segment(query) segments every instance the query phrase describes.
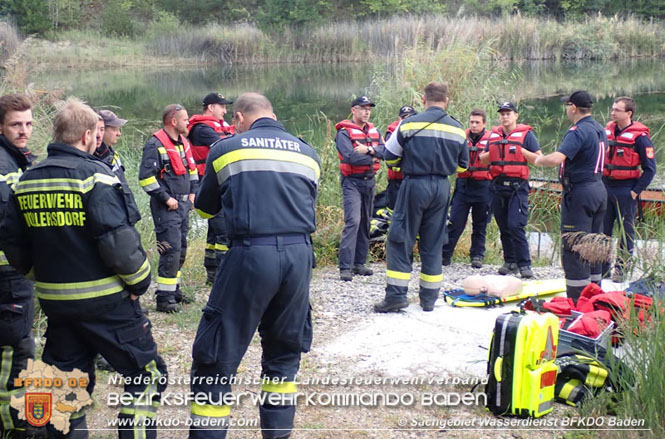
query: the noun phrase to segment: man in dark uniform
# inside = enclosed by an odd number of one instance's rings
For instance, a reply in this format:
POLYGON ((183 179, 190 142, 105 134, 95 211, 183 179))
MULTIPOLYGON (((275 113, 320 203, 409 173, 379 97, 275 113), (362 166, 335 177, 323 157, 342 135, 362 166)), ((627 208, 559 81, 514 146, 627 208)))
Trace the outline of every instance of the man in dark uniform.
MULTIPOLYGON (((616 262, 612 280, 619 282, 623 281, 629 265, 628 261, 633 253, 635 232, 634 225, 640 193, 648 187, 656 173, 655 149, 650 137, 649 128, 639 122, 633 122, 636 107, 633 98, 624 96, 615 99, 610 113, 612 120, 606 125, 606 133, 609 142, 605 160, 605 168, 603 172, 603 180, 608 194, 607 207, 603 227, 605 235, 612 236, 615 221, 619 223, 620 236, 616 262)), ((611 268, 608 263, 603 269, 603 274, 609 277, 611 268)))
MULTIPOLYGON (((220 139, 234 133, 234 129, 223 119, 227 111, 227 105, 234 103, 218 93, 210 93, 202 100, 203 114, 190 117, 188 127, 189 133, 188 137, 192 146, 192 151, 197 167, 199 178, 203 177, 205 170, 205 162, 209 153, 211 145, 220 139)), ((207 274, 206 283, 212 285, 218 267, 228 249, 228 241, 224 225, 223 212, 208 220, 208 227, 204 257, 204 264, 207 274)))
MULTIPOLYGON (((34 314, 33 297, 33 284, 9 264, 4 252, 0 251, 0 338, 0 430, 1 436, 19 438, 29 436, 25 429, 31 429, 27 422, 18 419, 16 410, 10 407, 11 395, 19 395, 24 389, 14 387, 14 382, 21 370, 25 369, 29 358, 33 358, 34 344, 31 332, 34 314)), ((32 104, 29 98, 20 94, 11 94, 0 97, 0 220, 4 215, 10 197, 20 176, 32 165, 34 158, 27 145, 32 133, 32 104)))
MULTIPOLYGON (((601 179, 607 139, 602 126, 591 117, 592 99, 588 92, 580 90, 562 99, 565 103, 567 116, 574 124, 567 132, 557 151, 544 156, 533 156, 534 164, 538 166, 560 166, 559 174, 563 188, 561 207, 561 233, 579 232, 600 233, 602 229, 602 223, 606 207, 606 192, 601 179)), ((601 267, 599 263, 591 265, 577 254, 573 252, 567 239, 563 238, 561 260, 565 275, 567 296, 576 301, 585 287, 592 281, 600 281, 601 267)))
MULTIPOLYGON (((42 309, 48 318, 45 347, 42 356, 43 361, 63 371, 72 371, 76 367, 89 375, 87 390, 91 394, 95 384, 94 357, 98 352, 131 383, 125 385, 125 391, 133 397, 131 405, 122 406, 119 418, 127 427, 119 430, 119 438, 156 437, 153 421, 160 393, 165 387, 166 366, 157 353, 157 347, 152 338, 150 321, 141 313, 138 298, 150 286, 150 267, 138 233, 130 223, 120 181, 107 167, 92 155, 96 147, 95 134, 98 115, 76 98, 69 98, 55 116, 53 137, 55 141, 47 146, 48 158, 25 172, 15 187, 15 194, 8 206, 0 234, 0 242, 11 264, 21 273, 34 272, 36 293, 42 309)), ((88 438, 84 410, 71 414, 69 438, 88 438)), ((49 431, 49 437, 63 437, 54 429, 49 431)))
POLYGON ((453 253, 457 243, 466 225, 470 210, 472 215, 472 231, 470 252, 471 264, 473 268, 481 268, 484 259, 486 234, 486 228, 490 218, 490 187, 491 177, 488 166, 481 164, 480 155, 485 150, 490 133, 486 129, 486 115, 484 111, 479 109, 473 109, 469 117, 469 130, 467 130, 467 145, 469 149, 469 168, 462 172, 458 172, 456 184, 452 199, 450 216, 448 220, 448 242, 443 246, 442 265, 450 265, 453 253))
POLYGON ((151 196, 150 204, 160 256, 157 281, 157 311, 170 313, 179 311, 178 303, 185 300, 180 289, 181 268, 186 258, 188 222, 188 216, 193 204, 195 191, 198 187, 198 174, 187 138, 188 111, 180 105, 171 104, 164 109, 162 117, 164 128, 154 133, 143 148, 143 155, 139 173, 140 186, 151 196))
POLYGON ((127 122, 127 120, 119 118, 115 113, 109 110, 101 110, 97 112, 103 118, 103 129, 102 142, 95 150, 94 155, 107 165, 121 181, 123 189, 123 193, 125 197, 129 211, 129 218, 132 225, 136 224, 141 218, 139 210, 125 175, 125 168, 118 154, 114 149, 121 134, 121 129, 127 122))
MULTIPOLYGON (((401 172, 399 166, 394 168, 388 168, 387 176, 388 178, 388 185, 386 190, 388 198, 388 202, 387 206, 391 211, 394 210, 399 189, 403 179, 403 175, 401 172)), ((385 140, 388 141, 388 140, 401 121, 418 113, 413 107, 406 105, 400 108, 397 120, 388 125, 385 136, 385 140)))
POLYGON ((468 149, 465 144, 466 135, 461 124, 445 112, 449 102, 447 83, 431 82, 424 89, 423 104, 427 110, 403 121, 398 127, 388 143, 385 154, 386 162, 389 166, 400 166, 404 177, 387 237, 387 283, 385 299, 373 306, 376 312, 397 311, 408 306, 407 297, 408 285, 412 268, 411 255, 416 236, 420 236, 419 247, 422 264, 420 279, 420 305, 424 311, 432 311, 442 282, 441 250, 446 238, 445 229, 450 192, 450 185, 447 177, 457 170, 468 166, 468 149))
POLYGON ((340 280, 351 281, 354 274, 368 276, 374 273, 365 265, 369 249, 369 239, 370 223, 372 216, 375 179, 384 150, 384 142, 379 132, 369 120, 374 103, 365 95, 355 99, 351 105, 352 119, 342 121, 336 124, 337 134, 335 140, 340 162, 340 178, 342 189, 345 225, 340 239, 339 258, 340 280))
POLYGON ((517 107, 511 102, 504 102, 498 108, 500 125, 493 127, 488 140, 487 151, 481 154, 480 158, 482 163, 490 166, 490 173, 492 177, 491 192, 491 206, 493 214, 499 227, 505 264, 497 271, 502 275, 519 273, 522 278, 533 278, 529 247, 525 229, 528 222, 529 174, 528 163, 533 163, 532 155, 522 153, 526 151, 541 155, 540 147, 531 126, 517 123, 518 115, 517 107))
POLYGON ((313 258, 310 234, 315 231, 315 207, 321 167, 315 151, 302 140, 286 132, 274 115, 272 106, 268 99, 256 93, 244 93, 236 101, 233 113, 238 135, 221 140, 213 146, 206 164, 206 172, 196 199, 197 210, 210 216, 223 209, 231 246, 222 263, 200 323, 193 346, 192 391, 205 393, 211 399, 191 404, 192 425, 189 438, 221 439, 226 437, 230 406, 222 404, 223 398, 232 391, 227 378, 233 376, 258 326, 263 351, 262 358, 263 391, 267 401, 259 407, 263 438, 289 438, 296 410, 291 397, 297 390, 294 380, 299 367, 301 352, 309 351, 312 335, 309 308, 309 288, 313 258))

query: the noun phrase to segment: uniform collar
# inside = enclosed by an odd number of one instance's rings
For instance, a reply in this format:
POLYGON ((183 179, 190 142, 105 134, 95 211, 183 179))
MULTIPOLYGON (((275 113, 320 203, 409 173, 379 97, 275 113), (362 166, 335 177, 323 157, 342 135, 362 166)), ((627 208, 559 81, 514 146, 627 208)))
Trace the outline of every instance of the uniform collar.
POLYGON ((28 147, 20 148, 11 143, 4 135, 0 135, 0 146, 6 149, 9 154, 16 160, 20 168, 25 169, 31 165, 38 157, 32 153, 28 147))
POLYGON ((250 130, 258 128, 268 127, 277 128, 286 131, 281 123, 269 117, 263 117, 254 121, 250 127, 250 130))
POLYGON ((49 157, 54 156, 67 155, 71 155, 88 159, 99 160, 92 155, 77 149, 73 146, 68 144, 60 143, 50 143, 47 148, 47 153, 49 157))
POLYGON ((591 114, 588 115, 578 120, 575 125, 578 125, 584 122, 588 122, 592 120, 592 118, 591 114))
POLYGON ((425 111, 425 112, 432 111, 439 111, 445 113, 443 114, 447 114, 445 109, 441 108, 443 107, 435 106, 429 106, 425 111))

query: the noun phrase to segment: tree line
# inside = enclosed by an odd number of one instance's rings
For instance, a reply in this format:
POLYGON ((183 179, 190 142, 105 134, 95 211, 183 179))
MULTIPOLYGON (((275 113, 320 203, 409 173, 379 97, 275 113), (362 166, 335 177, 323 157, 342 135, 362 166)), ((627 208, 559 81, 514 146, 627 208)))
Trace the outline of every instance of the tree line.
POLYGON ((147 25, 153 22, 181 23, 200 25, 212 22, 227 24, 242 22, 254 23, 263 30, 274 31, 287 27, 298 28, 313 26, 327 22, 386 18, 393 15, 445 13, 454 16, 500 16, 508 14, 516 14, 553 17, 559 19, 579 18, 585 15, 600 13, 607 16, 628 14, 646 19, 665 17, 665 0, 429 0, 235 0, 134 0, 3 0, 0 4, 0 17, 8 17, 15 22, 22 33, 49 36, 63 30, 93 28, 114 36, 138 37, 142 35, 147 25))

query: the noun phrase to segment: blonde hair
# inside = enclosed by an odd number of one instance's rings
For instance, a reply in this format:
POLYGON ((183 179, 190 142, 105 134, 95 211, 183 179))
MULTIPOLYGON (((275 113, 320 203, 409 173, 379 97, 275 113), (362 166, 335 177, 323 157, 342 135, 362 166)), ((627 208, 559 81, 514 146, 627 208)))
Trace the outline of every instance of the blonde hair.
POLYGON ((53 137, 55 142, 63 143, 73 145, 77 143, 86 130, 95 131, 97 122, 99 118, 98 114, 91 108, 82 101, 74 97, 69 97, 55 115, 53 126, 53 137))

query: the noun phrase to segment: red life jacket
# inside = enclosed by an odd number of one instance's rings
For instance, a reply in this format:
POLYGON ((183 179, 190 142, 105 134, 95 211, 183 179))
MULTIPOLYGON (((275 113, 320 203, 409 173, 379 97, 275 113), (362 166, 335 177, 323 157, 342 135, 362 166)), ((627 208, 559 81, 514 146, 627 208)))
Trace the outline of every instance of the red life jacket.
POLYGON ((500 177, 505 177, 527 179, 529 178, 529 169, 528 164, 521 151, 524 140, 528 132, 532 130, 531 126, 523 124, 518 124, 515 129, 504 138, 503 133, 503 128, 500 126, 493 127, 488 140, 490 156, 490 167, 489 172, 493 178, 500 177))
MULTIPOLYGON (((162 128, 153 134, 162 144, 166 151, 167 152, 171 167, 175 175, 183 175, 187 172, 178 148, 174 145, 169 136, 162 128)), ((193 158, 189 142, 182 134, 180 137, 183 147, 188 167, 190 171, 196 171, 196 164, 193 158)))
MULTIPOLYGON (((212 116, 198 115, 198 114, 189 118, 188 130, 191 130, 195 125, 203 123, 211 128, 223 138, 227 136, 235 133, 235 127, 227 123, 223 120, 220 121, 212 116)), ((210 150, 210 146, 202 145, 191 145, 192 154, 196 164, 199 175, 203 176, 205 172, 205 163, 210 150)))
MULTIPOLYGON (((403 174, 399 171, 392 168, 387 168, 387 174, 388 180, 399 180, 403 179, 403 174)), ((388 125, 387 129, 386 140, 388 137, 388 132, 392 135, 397 127, 402 120, 399 119, 388 125)))
POLYGON ((626 179, 635 179, 641 177, 641 170, 640 166, 641 162, 639 153, 636 150, 636 139, 643 134, 649 136, 649 128, 638 122, 634 122, 622 131, 616 137, 616 122, 609 122, 606 127, 606 132, 609 143, 603 172, 603 176, 611 179, 625 180, 626 179))
MULTIPOLYGON (((376 147, 380 145, 381 137, 379 132, 372 123, 367 123, 367 132, 350 120, 343 120, 335 125, 338 131, 343 129, 347 131, 354 147, 357 142, 363 145, 376 147)), ((378 171, 381 163, 373 163, 373 165, 369 165, 353 166, 346 162, 338 150, 338 157, 340 160, 340 170, 342 175, 346 176, 371 173, 374 174, 378 171)))
POLYGON ((479 156, 484 151, 491 133, 485 130, 482 136, 475 145, 473 143, 470 137, 470 130, 467 130, 467 145, 469 149, 469 166, 467 170, 458 174, 457 178, 471 178, 475 180, 491 180, 492 176, 489 171, 489 166, 484 166, 481 162, 479 156))

